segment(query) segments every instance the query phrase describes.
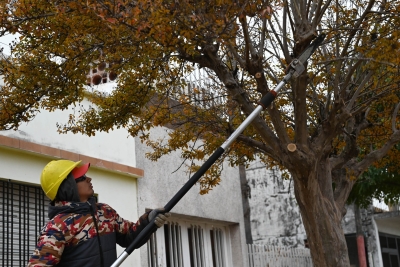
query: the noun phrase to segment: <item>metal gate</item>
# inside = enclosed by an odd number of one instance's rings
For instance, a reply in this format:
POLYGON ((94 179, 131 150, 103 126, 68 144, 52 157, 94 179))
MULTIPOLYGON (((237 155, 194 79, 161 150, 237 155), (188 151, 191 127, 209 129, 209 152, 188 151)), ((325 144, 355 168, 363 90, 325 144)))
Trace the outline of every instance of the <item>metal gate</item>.
POLYGON ((36 244, 39 231, 44 225, 47 220, 47 212, 49 200, 44 194, 40 186, 34 186, 18 183, 8 180, 0 180, 0 265, 5 267, 10 266, 26 266, 30 256, 36 244))

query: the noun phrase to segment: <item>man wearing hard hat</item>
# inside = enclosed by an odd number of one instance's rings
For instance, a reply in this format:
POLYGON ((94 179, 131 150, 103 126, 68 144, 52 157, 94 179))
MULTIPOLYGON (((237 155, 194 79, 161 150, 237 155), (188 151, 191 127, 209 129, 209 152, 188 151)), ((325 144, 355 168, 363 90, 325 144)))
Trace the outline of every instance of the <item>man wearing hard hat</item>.
MULTIPOLYGON (((116 211, 107 204, 95 202, 93 187, 91 183, 92 179, 86 175, 91 163, 80 165, 81 161, 75 162, 68 160, 54 160, 47 164, 42 172, 40 181, 42 189, 51 201, 48 213, 50 220, 41 231, 34 251, 29 261, 28 267, 39 266, 62 266, 109 267, 117 259, 116 244, 126 248, 154 217, 157 227, 161 227, 170 215, 169 213, 163 214, 163 209, 156 209, 142 215, 136 223, 131 222, 120 217, 116 211)), ((142 245, 148 240, 143 240, 142 245)))

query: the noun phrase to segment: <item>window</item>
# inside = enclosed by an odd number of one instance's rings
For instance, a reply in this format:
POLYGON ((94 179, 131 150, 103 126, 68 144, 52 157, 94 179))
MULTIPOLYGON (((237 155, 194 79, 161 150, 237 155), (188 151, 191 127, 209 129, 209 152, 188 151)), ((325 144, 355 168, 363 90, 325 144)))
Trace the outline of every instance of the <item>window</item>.
POLYGON ((148 263, 147 267, 157 267, 161 266, 172 267, 226 267, 232 265, 232 259, 230 247, 230 238, 229 227, 223 224, 213 222, 207 223, 205 219, 202 219, 202 223, 191 218, 189 220, 183 219, 178 219, 175 221, 170 221, 155 232, 147 243, 148 263))
POLYGON ((399 258, 400 248, 400 237, 387 234, 383 233, 379 233, 380 244, 381 246, 382 258, 384 267, 398 267, 400 262, 399 258))
POLYGON ((166 252, 167 267, 183 267, 182 248, 181 228, 178 223, 170 222, 172 223, 169 223, 164 226, 164 231, 166 252))
POLYGON ((348 250, 348 254, 350 263, 350 265, 356 266, 359 266, 359 262, 358 253, 357 243, 356 234, 347 234, 349 235, 345 235, 346 242, 348 250))
POLYGON ((210 235, 212 254, 212 258, 213 266, 216 267, 225 267, 224 247, 223 232, 222 230, 218 228, 213 228, 215 229, 210 230, 210 235))
POLYGON ((204 259, 204 242, 203 231, 201 227, 196 225, 192 225, 192 227, 188 229, 189 248, 190 254, 190 258, 191 266, 194 267, 203 267, 205 266, 204 259))
POLYGON ((156 235, 154 232, 147 243, 147 248, 148 262, 148 266, 151 267, 156 267, 160 265, 158 265, 157 248, 157 242, 156 235))
POLYGON ((26 266, 32 252, 36 244, 39 231, 47 221, 47 212, 49 200, 45 195, 40 187, 21 184, 8 180, 0 180, 0 266, 26 266))
MULTIPOLYGON (((181 232, 181 227, 178 223, 174 222, 167 222, 164 226, 164 239, 166 263, 166 267, 183 267, 182 237, 181 232)), ((157 238, 157 232, 151 235, 151 237, 147 243, 148 261, 148 267, 156 267, 160 266, 159 263, 158 254, 164 254, 159 252, 157 238)))

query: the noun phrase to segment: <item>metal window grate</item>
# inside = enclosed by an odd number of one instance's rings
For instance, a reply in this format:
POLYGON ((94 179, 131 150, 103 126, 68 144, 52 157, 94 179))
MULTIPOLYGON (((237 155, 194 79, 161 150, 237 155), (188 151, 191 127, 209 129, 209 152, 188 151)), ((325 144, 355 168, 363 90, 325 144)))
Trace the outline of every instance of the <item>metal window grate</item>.
POLYGON ((210 231, 210 235, 211 243, 212 254, 213 266, 216 267, 225 267, 224 243, 223 236, 223 232, 222 230, 218 228, 214 228, 214 229, 210 231))
POLYGON ((26 266, 30 256, 36 244, 39 231, 44 225, 47 220, 47 212, 49 200, 44 194, 42 190, 39 186, 32 186, 18 183, 8 180, 0 180, 0 257, 1 266, 26 266))
POLYGON ((191 228, 188 228, 189 248, 190 254, 190 258, 191 266, 194 267, 204 267, 205 265, 204 248, 204 241, 203 230, 200 226, 194 225, 192 225, 191 228))
POLYGON ((166 255, 167 267, 182 267, 183 265, 182 241, 181 231, 181 227, 178 223, 172 222, 168 222, 168 223, 164 225, 164 231, 166 251, 166 255))
POLYGON ((151 267, 157 267, 158 265, 157 248, 157 244, 156 233, 153 233, 147 243, 147 248, 148 262, 148 266, 151 267))

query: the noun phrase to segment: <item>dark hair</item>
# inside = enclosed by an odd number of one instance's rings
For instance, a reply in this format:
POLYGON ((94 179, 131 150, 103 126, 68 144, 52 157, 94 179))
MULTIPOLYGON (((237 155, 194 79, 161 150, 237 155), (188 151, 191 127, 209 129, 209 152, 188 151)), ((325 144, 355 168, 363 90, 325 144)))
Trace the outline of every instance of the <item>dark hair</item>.
POLYGON ((61 184, 57 192, 57 194, 54 201, 65 201, 76 202, 80 202, 80 199, 76 183, 74 178, 72 174, 70 173, 67 177, 61 184))

